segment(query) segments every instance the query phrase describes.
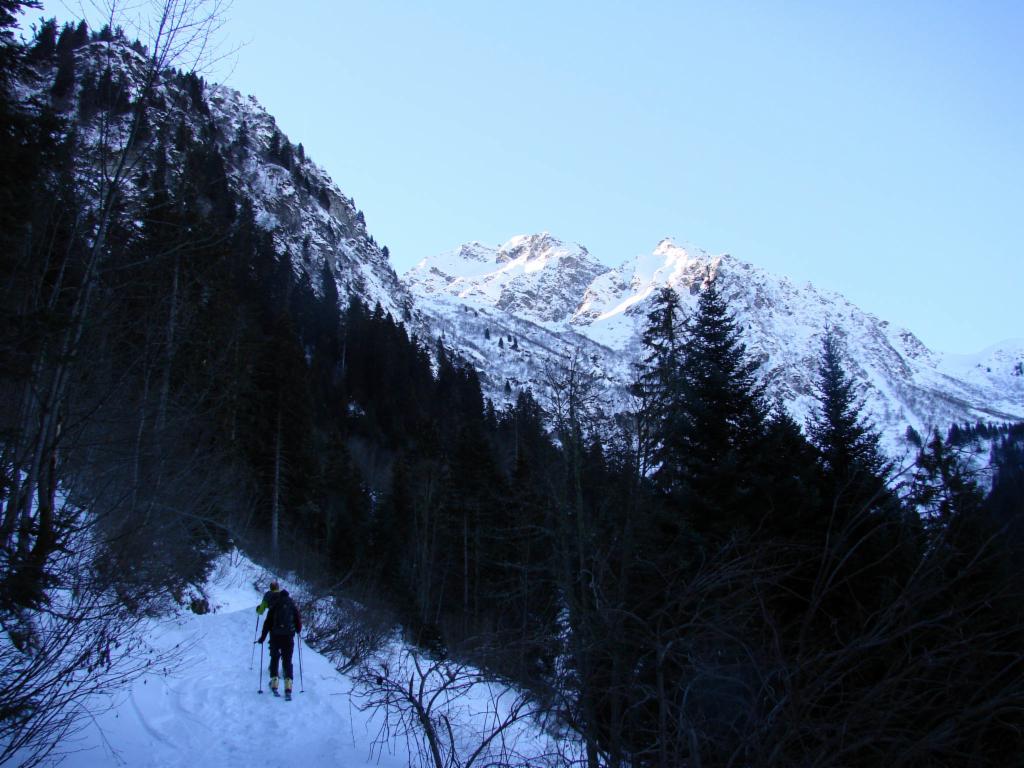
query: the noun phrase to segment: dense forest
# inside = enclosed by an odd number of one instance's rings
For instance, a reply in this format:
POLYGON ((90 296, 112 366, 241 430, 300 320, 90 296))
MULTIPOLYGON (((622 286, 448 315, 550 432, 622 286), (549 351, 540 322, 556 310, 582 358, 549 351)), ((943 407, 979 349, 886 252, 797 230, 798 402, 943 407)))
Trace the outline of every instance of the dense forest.
MULTIPOLYGON (((921 451, 913 466, 895 466, 884 454, 844 361, 843 338, 823 327, 814 417, 801 426, 767 398, 738 326, 712 280, 704 282, 696 312, 685 314, 669 288, 659 295, 648 318, 629 411, 608 418, 585 359, 548 372, 547 392, 517 392, 514 405, 499 410, 483 396, 477 373, 436 339, 419 338, 399 319, 358 295, 340 295, 329 261, 302 271, 258 224, 247 197, 227 182, 231 154, 258 153, 290 170, 311 198, 321 193, 302 182, 303 150, 282 137, 269 149, 220 136, 196 74, 171 70, 155 45, 129 42, 118 29, 43 21, 27 45, 14 39, 16 14, 33 3, 0 0, 0 616, 7 637, 0 666, 0 735, 8 745, 34 737, 40 716, 62 711, 80 692, 114 686, 119 672, 91 675, 69 694, 55 689, 50 675, 104 668, 103 643, 127 641, 138 617, 165 610, 203 579, 214 555, 231 543, 400 623, 410 640, 436 655, 466 658, 534 692, 584 743, 588 766, 1012 765, 1024 749, 1024 508, 1024 425, 961 425, 916 439, 921 451), (138 81, 81 66, 75 52, 98 41, 130 47, 151 64, 138 81), (61 643, 73 634, 82 645, 70 660, 61 643)), ((316 641, 339 642, 329 626, 320 625, 316 641)))

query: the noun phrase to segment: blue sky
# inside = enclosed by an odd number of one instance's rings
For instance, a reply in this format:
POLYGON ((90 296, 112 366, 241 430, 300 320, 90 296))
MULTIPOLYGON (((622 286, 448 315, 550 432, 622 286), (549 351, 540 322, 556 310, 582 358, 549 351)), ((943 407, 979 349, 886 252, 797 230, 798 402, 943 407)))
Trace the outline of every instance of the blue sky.
MULTIPOLYGON (((1024 45, 1024 2, 637 2, 453 2, 235 0, 225 32, 228 42, 244 46, 210 75, 254 96, 363 209, 371 234, 389 249, 400 273, 421 258, 473 239, 496 245, 513 235, 544 230, 582 244, 608 265, 650 251, 664 235, 716 252, 727 252, 771 271, 843 293, 870 312, 909 328, 935 349, 967 352, 1024 332, 1024 45)), ((59 1, 46 6, 66 18, 59 1)))

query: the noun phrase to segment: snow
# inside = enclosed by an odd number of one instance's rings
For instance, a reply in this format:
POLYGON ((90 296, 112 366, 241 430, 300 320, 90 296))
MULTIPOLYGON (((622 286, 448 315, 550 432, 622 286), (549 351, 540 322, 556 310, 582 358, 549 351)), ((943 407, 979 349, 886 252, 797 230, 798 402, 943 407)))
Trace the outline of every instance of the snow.
MULTIPOLYGON (((311 596, 302 584, 268 573, 236 551, 221 556, 204 591, 211 611, 199 616, 186 609, 169 618, 149 620, 144 627, 139 654, 160 660, 118 694, 87 699, 84 707, 91 715, 82 727, 59 744, 48 760, 68 768, 163 767, 199 768, 244 765, 297 765, 307 768, 369 765, 386 768, 416 764, 423 755, 416 719, 394 707, 369 706, 382 692, 357 683, 358 668, 351 677, 338 672, 330 660, 299 640, 294 657, 295 676, 293 701, 270 695, 268 680, 268 648, 253 644, 262 618, 254 611, 273 577, 299 601, 311 596)), ((529 713, 533 703, 513 688, 486 678, 476 669, 453 661, 434 661, 395 638, 386 641, 365 663, 370 679, 382 674, 396 682, 400 694, 410 678, 440 692, 430 699, 434 715, 448 721, 453 745, 464 758, 496 730, 501 736, 481 754, 539 767, 578 753, 573 742, 551 737, 529 713)))
POLYGON ((950 375, 966 378, 975 375, 978 369, 995 367, 1002 368, 1010 368, 1024 359, 1024 338, 1012 338, 988 347, 978 352, 970 354, 944 354, 938 367, 944 372, 950 375))
POLYGON ((893 458, 901 459, 907 448, 904 438, 908 424, 923 434, 957 421, 1009 421, 1024 418, 1024 340, 1009 340, 973 356, 942 355, 927 348, 914 334, 861 310, 839 294, 798 285, 726 254, 714 256, 692 245, 678 245, 670 238, 662 239, 650 253, 638 255, 614 269, 594 262, 583 246, 563 243, 547 233, 517 236, 495 249, 473 242, 439 257, 425 259, 401 278, 416 298, 422 326, 444 330, 447 342, 480 367, 486 394, 501 403, 505 380, 543 395, 543 371, 570 358, 578 347, 610 384, 608 395, 613 405, 635 372, 632 364, 641 357, 640 336, 653 297, 663 285, 675 287, 687 312, 695 310, 698 288, 710 274, 718 282, 743 330, 748 353, 760 360, 772 397, 781 399, 800 424, 814 409, 813 387, 824 329, 831 326, 845 340, 850 374, 865 387, 868 414, 883 433, 884 446, 893 458), (490 352, 481 338, 485 328, 514 330, 520 342, 520 355, 500 350, 490 352))
MULTIPOLYGON (((202 616, 188 612, 172 618, 151 621, 146 641, 154 653, 180 651, 181 661, 172 669, 153 669, 112 700, 89 701, 89 709, 101 711, 79 735, 58 747, 66 768, 101 768, 109 766, 202 768, 241 765, 299 765, 305 768, 344 765, 407 766, 407 755, 399 750, 371 755, 372 743, 380 724, 370 713, 362 713, 351 704, 351 681, 336 672, 330 661, 303 644, 301 651, 302 684, 297 677, 293 702, 269 695, 266 669, 262 674, 263 695, 259 695, 261 652, 253 643, 257 615, 254 610, 263 593, 253 585, 257 580, 265 587, 270 579, 246 559, 236 554, 222 557, 208 589, 212 612, 202 616)), ((296 647, 295 666, 298 675, 300 650, 296 647)), ((269 662, 264 648, 263 665, 269 662)))

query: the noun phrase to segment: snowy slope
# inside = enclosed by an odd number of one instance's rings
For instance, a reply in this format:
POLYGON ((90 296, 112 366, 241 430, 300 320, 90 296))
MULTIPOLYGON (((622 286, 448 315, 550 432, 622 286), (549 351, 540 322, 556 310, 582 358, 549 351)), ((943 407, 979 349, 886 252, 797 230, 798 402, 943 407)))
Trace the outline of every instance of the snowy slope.
MULTIPOLYGON (((330 265, 340 296, 359 295, 372 306, 378 302, 396 317, 406 315, 410 300, 382 249, 368 232, 363 215, 352 198, 344 195, 331 178, 280 131, 274 118, 253 98, 221 85, 203 84, 202 99, 195 98, 175 71, 165 71, 156 77, 147 117, 152 136, 141 143, 143 153, 128 153, 134 167, 120 190, 126 200, 138 202, 143 195, 138 181, 153 170, 151 154, 161 129, 175 131, 180 122, 195 136, 209 137, 221 152, 230 188, 252 206, 257 225, 271 234, 278 253, 289 254, 296 276, 307 280, 319 292, 323 265, 330 265), (270 149, 274 145, 289 147, 291 160, 285 168, 270 149)), ((77 119, 78 102, 87 72, 96 78, 109 67, 116 82, 124 82, 133 99, 138 97, 147 78, 148 60, 122 40, 93 41, 75 50, 77 90, 55 106, 75 123, 82 145, 77 169, 84 189, 98 189, 103 180, 95 176, 104 166, 100 149, 104 144, 116 153, 127 145, 132 116, 128 114, 85 122, 77 119)), ((47 104, 55 67, 41 63, 23 85, 26 96, 47 104)))
POLYGON ((717 282, 741 325, 748 351, 759 363, 771 395, 784 403, 796 419, 804 421, 813 407, 813 385, 824 329, 831 326, 846 344, 849 372, 864 385, 869 413, 881 429, 890 452, 898 456, 908 447, 902 439, 909 424, 923 434, 936 427, 943 430, 952 422, 984 420, 1001 422, 1024 419, 1024 342, 1006 342, 975 356, 955 357, 931 351, 911 333, 861 310, 839 294, 798 285, 728 255, 714 255, 664 239, 654 250, 611 269, 595 262, 582 246, 567 245, 546 234, 516 237, 496 249, 473 243, 435 258, 425 258, 402 277, 421 309, 420 322, 479 365, 490 395, 501 401, 506 386, 544 392, 546 371, 577 352, 604 381, 611 411, 625 403, 624 388, 635 374, 633 363, 641 358, 640 336, 653 297, 662 286, 673 286, 692 312, 701 288, 709 279, 717 282), (517 350, 498 342, 511 334, 517 337, 517 350))
POLYGON ((327 174, 308 157, 294 157, 292 171, 271 161, 268 151, 275 131, 281 135, 274 119, 252 96, 244 97, 237 91, 221 85, 210 85, 205 92, 211 115, 219 129, 219 143, 228 162, 229 179, 234 189, 249 199, 253 206, 258 225, 272 233, 278 250, 291 254, 296 273, 309 275, 316 287, 321 265, 326 261, 332 268, 340 296, 359 295, 372 307, 376 302, 395 316, 402 316, 411 301, 382 250, 368 233, 363 217, 352 198, 346 197, 327 174), (238 148, 239 136, 244 133, 248 138, 248 152, 238 148))
MULTIPOLYGON (((268 578, 244 558, 223 558, 209 590, 213 612, 200 616, 187 612, 176 618, 151 622, 147 642, 155 652, 178 649, 182 658, 174 669, 156 669, 135 681, 131 687, 113 700, 87 702, 89 709, 105 710, 83 732, 58 748, 68 768, 134 767, 191 768, 264 765, 269 766, 296 765, 311 768, 344 765, 407 766, 406 753, 371 754, 371 745, 381 723, 352 706, 350 681, 336 672, 329 661, 308 647, 302 648, 303 693, 299 693, 299 680, 293 702, 271 696, 267 690, 267 672, 263 670, 263 695, 258 694, 260 655, 258 647, 251 667, 256 611, 261 595, 252 585, 257 578, 266 584, 268 578)), ((298 674, 298 649, 294 661, 298 674)))
POLYGON ((557 322, 576 308, 579 292, 606 270, 580 246, 562 243, 546 233, 537 235, 515 237, 495 250, 474 242, 433 259, 421 261, 410 273, 423 272, 417 287, 425 294, 443 293, 456 296, 469 306, 495 306, 502 310, 538 323, 557 322))
POLYGON ((301 604, 309 596, 301 585, 273 576, 235 552, 221 556, 204 591, 211 611, 199 616, 185 609, 175 617, 149 621, 143 631, 143 651, 159 662, 113 697, 94 697, 81 702, 90 715, 82 728, 56 747, 49 760, 70 768, 138 767, 195 768, 260 765, 311 768, 370 765, 386 768, 416 764, 425 754, 415 717, 392 706, 379 706, 384 689, 365 680, 392 679, 400 692, 411 679, 424 688, 431 718, 446 725, 440 752, 447 757, 455 750, 460 761, 479 749, 480 764, 548 766, 571 764, 580 751, 570 739, 552 737, 533 717, 534 702, 520 692, 453 660, 434 661, 394 636, 387 640, 348 676, 338 672, 330 660, 303 643, 294 655, 295 675, 294 701, 270 695, 268 683, 268 649, 253 645, 258 626, 255 609, 272 577, 279 580, 301 604), (481 747, 483 741, 501 725, 499 738, 481 747))

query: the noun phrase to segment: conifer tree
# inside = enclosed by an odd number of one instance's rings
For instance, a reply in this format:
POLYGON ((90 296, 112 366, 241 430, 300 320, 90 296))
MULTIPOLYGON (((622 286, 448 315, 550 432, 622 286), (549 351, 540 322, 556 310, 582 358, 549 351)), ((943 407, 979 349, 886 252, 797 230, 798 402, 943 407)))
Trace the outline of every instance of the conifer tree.
POLYGON ((72 40, 72 44, 75 49, 79 48, 85 45, 89 42, 89 30, 88 25, 84 19, 76 25, 72 40))
POLYGON ((678 421, 682 413, 681 406, 683 397, 681 373, 684 333, 680 300, 678 294, 668 286, 660 291, 648 316, 642 339, 646 354, 639 382, 643 397, 651 412, 647 420, 655 434, 651 463, 658 468, 653 476, 661 491, 670 493, 681 488, 684 458, 680 441, 681 427, 678 421))
POLYGON ((764 512, 763 502, 756 493, 763 458, 765 426, 767 414, 762 385, 756 378, 758 363, 747 356, 739 328, 715 281, 708 281, 699 298, 696 312, 684 321, 686 347, 678 371, 678 414, 671 422, 671 431, 665 438, 672 446, 680 466, 685 501, 691 519, 699 529, 723 535, 740 523, 753 525, 764 512))
POLYGON ((18 17, 27 9, 40 9, 41 3, 37 0, 0 0, 0 77, 4 81, 0 82, 0 87, 6 87, 16 61, 20 55, 20 50, 15 40, 14 29, 18 21, 18 17))
POLYGON ((781 404, 777 404, 767 424, 761 468, 762 472, 758 479, 761 484, 759 491, 764 501, 766 516, 762 534, 766 536, 782 536, 788 541, 805 538, 820 505, 818 476, 816 470, 816 452, 792 417, 786 412, 781 404))
POLYGON ((975 514, 982 506, 984 497, 961 458, 956 453, 956 449, 946 444, 936 430, 929 442, 919 453, 910 494, 911 503, 915 503, 927 524, 946 524, 956 516, 975 514))
POLYGON ((843 366, 843 342, 829 329, 824 336, 815 395, 819 403, 808 424, 809 437, 817 449, 821 504, 817 519, 810 521, 809 532, 821 548, 820 567, 832 570, 829 587, 811 602, 819 606, 820 632, 827 621, 837 637, 850 637, 861 631, 871 615, 892 603, 918 562, 917 517, 906 511, 888 485, 889 464, 880 450, 878 433, 863 415, 863 394, 843 366))
POLYGON ((29 58, 33 61, 37 61, 44 62, 49 61, 56 51, 57 31, 57 25, 55 17, 43 20, 36 34, 34 43, 30 51, 29 58))
POLYGON ((886 477, 890 468, 879 447, 879 435, 873 426, 862 414, 864 400, 860 389, 843 367, 843 343, 832 329, 827 329, 823 339, 815 395, 818 405, 808 424, 808 433, 813 444, 818 447, 826 497, 825 502, 833 504, 838 512, 845 514, 871 506, 876 506, 891 500, 886 488, 886 477))
POLYGON ((51 94, 57 99, 62 99, 67 97, 71 94, 76 80, 74 50, 74 30, 67 24, 62 30, 56 45, 57 61, 57 68, 54 82, 51 88, 51 94))

